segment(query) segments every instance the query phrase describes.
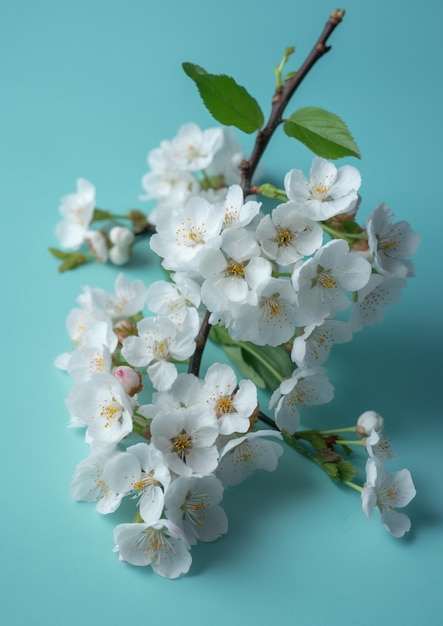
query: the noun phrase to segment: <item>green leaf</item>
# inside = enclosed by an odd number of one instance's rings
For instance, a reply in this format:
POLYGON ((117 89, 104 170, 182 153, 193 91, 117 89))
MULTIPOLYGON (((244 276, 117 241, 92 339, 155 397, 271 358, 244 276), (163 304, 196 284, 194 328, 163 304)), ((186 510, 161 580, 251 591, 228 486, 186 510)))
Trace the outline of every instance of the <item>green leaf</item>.
POLYGON ((245 361, 242 349, 238 346, 228 346, 224 345, 222 348, 234 366, 238 369, 242 376, 252 381, 259 388, 263 389, 267 386, 264 381, 254 369, 245 361))
POLYGON ((250 364, 264 380, 267 388, 273 391, 278 387, 284 378, 290 377, 294 369, 294 365, 290 359, 289 353, 281 346, 274 347, 270 346, 257 346, 248 342, 244 342, 243 351, 246 362, 250 364))
POLYGON ((305 107, 295 112, 284 124, 284 130, 287 135, 295 138, 301 142, 317 155, 329 159, 337 159, 349 156, 360 158, 360 151, 346 125, 340 117, 323 109, 315 107, 305 107))
MULTIPOLYGON (((294 368, 288 352, 283 346, 271 347, 273 346, 258 346, 252 343, 233 340, 226 329, 221 326, 212 326, 210 333, 210 338, 221 345, 226 352, 226 346, 234 346, 241 349, 241 358, 243 363, 253 371, 258 378, 262 380, 264 384, 260 385, 256 382, 257 386, 262 387, 266 386, 272 391, 276 389, 284 378, 290 377, 294 368)), ((253 377, 248 374, 247 377, 255 381, 253 377)))
POLYGON ((323 450, 327 449, 327 445, 324 439, 318 430, 312 430, 310 431, 301 431, 296 433, 297 438, 302 439, 310 443, 313 448, 317 450, 323 450))
POLYGON ((234 126, 247 133, 251 133, 261 128, 264 122, 263 112, 255 99, 248 92, 245 88, 237 84, 233 78, 226 75, 216 75, 208 73, 202 67, 185 61, 182 65, 185 72, 196 84, 203 102, 211 114, 218 122, 227 126, 234 126))
POLYGON ((105 220, 109 220, 113 218, 113 214, 107 210, 103 210, 96 208, 94 210, 92 222, 100 221, 105 220))
POLYGON ((328 462, 321 464, 321 467, 327 474, 331 479, 336 481, 340 480, 340 475, 339 471, 338 466, 336 463, 328 462))
POLYGON ((69 256, 61 264, 58 269, 59 272, 62 273, 66 271, 74 269, 79 266, 87 262, 87 258, 84 254, 78 253, 70 253, 69 256))
POLYGON ((350 462, 346 461, 342 461, 337 464, 339 479, 344 482, 351 481, 354 476, 359 472, 350 462))
POLYGON ((259 186, 259 193, 264 196, 271 198, 276 199, 283 203, 288 202, 288 197, 285 191, 276 187, 269 183, 265 183, 259 186))
POLYGON ((71 256, 72 253, 63 251, 55 248, 49 247, 48 249, 51 254, 55 257, 59 259, 65 259, 71 256))

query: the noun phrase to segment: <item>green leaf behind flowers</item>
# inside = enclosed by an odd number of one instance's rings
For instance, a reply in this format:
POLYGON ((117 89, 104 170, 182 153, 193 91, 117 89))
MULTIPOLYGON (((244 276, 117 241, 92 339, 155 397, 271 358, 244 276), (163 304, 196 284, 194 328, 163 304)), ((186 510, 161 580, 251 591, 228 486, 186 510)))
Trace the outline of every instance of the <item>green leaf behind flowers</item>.
POLYGON ((217 75, 208 73, 202 67, 185 61, 182 65, 185 72, 196 84, 203 102, 211 114, 218 122, 227 126, 234 126, 248 134, 260 129, 264 122, 263 112, 257 102, 244 87, 238 85, 234 79, 226 75, 217 75))
POLYGON ((233 363, 243 376, 250 379, 260 388, 267 388, 273 391, 279 386, 283 379, 291 376, 294 366, 290 358, 289 352, 282 346, 273 347, 271 346, 258 346, 252 343, 233 340, 230 336, 226 328, 221 326, 212 326, 210 333, 210 338, 221 346, 233 363))
POLYGON ((337 159, 349 156, 360 158, 360 151, 345 123, 340 117, 323 109, 315 107, 306 107, 294 112, 284 124, 284 130, 287 135, 300 141, 318 156, 330 159, 337 159))

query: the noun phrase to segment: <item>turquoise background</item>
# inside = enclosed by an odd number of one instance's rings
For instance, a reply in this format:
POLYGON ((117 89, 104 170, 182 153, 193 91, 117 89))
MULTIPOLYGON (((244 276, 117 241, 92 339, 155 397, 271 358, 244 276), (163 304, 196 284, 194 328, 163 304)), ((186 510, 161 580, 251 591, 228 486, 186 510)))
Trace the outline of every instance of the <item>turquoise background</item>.
MULTIPOLYGON (((333 111, 347 122, 362 150, 362 219, 381 201, 388 202, 398 219, 407 219, 423 238, 416 260, 416 274, 398 305, 387 310, 385 322, 356 336, 353 343, 337 347, 327 367, 337 392, 333 403, 304 415, 306 425, 330 427, 350 425, 362 411, 372 407, 384 415, 397 458, 391 468, 409 467, 419 492, 407 510, 414 528, 402 541, 389 536, 380 525, 377 513, 370 522, 362 514, 358 494, 335 485, 306 460, 286 449, 276 473, 261 473, 226 493, 224 503, 230 522, 230 533, 216 543, 196 546, 190 575, 175 582, 159 578, 148 568, 139 569, 120 563, 113 551, 113 525, 125 519, 124 510, 105 518, 89 505, 70 501, 69 484, 74 467, 87 453, 81 433, 67 429, 68 415, 63 402, 72 383, 51 364, 56 355, 70 347, 64 321, 84 283, 111 289, 118 271, 110 266, 89 266, 61 276, 46 247, 57 244, 54 232, 60 197, 75 190, 76 177, 83 176, 96 184, 98 206, 116 211, 147 207, 138 199, 148 151, 191 119, 206 128, 214 124, 180 65, 185 60, 201 64, 211 72, 232 74, 254 94, 268 113, 274 70, 286 46, 296 44, 299 64, 313 45, 335 4, 329 1, 187 2, 17 0, 0 4, 0 144, 2 393, 1 398, 1 615, 7 625, 190 624, 330 624, 423 626, 441 623, 443 559, 442 418, 442 291, 441 268, 442 192, 442 125, 441 34, 442 2, 348 1, 346 19, 329 40, 333 47, 304 82, 293 103, 293 109, 311 104, 333 111)), ((308 170, 312 154, 280 134, 274 138, 263 163, 263 177, 278 183, 292 166, 308 170)), ((147 246, 139 246, 126 274, 150 281, 160 276, 147 246)), ((247 151, 252 139, 241 139, 247 151)))

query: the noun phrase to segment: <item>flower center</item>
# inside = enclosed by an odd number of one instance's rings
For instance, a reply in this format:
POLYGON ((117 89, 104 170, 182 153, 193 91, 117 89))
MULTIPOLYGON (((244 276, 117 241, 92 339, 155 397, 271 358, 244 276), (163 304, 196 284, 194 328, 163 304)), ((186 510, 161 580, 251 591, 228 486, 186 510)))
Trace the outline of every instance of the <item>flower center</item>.
POLYGON ((154 352, 156 359, 161 360, 168 360, 170 355, 168 342, 164 340, 156 340, 154 344, 154 352))
POLYGON ((279 293, 275 293, 268 297, 262 297, 260 301, 259 306, 265 310, 267 316, 272 319, 276 316, 280 315, 282 308, 281 303, 279 299, 279 293))
POLYGON ((207 506, 209 505, 210 497, 208 493, 198 494, 194 491, 189 490, 186 495, 185 501, 180 507, 183 512, 182 519, 186 519, 192 523, 201 527, 205 525, 201 518, 203 517, 207 517, 207 513, 204 512, 207 506))
POLYGON ((230 259, 228 262, 228 264, 225 272, 227 276, 239 277, 243 278, 245 274, 245 270, 244 263, 240 262, 240 263, 230 259))
POLYGON ((129 301, 127 298, 122 298, 115 300, 113 304, 115 309, 116 313, 121 314, 127 305, 129 301))
POLYGON ((226 396, 219 398, 214 408, 217 418, 219 418, 230 413, 231 413, 233 407, 233 403, 230 397, 226 396))
POLYGON ((105 361, 103 357, 98 353, 94 354, 90 361, 90 371, 95 372, 103 372, 105 369, 105 361))
POLYGON ((122 415, 122 406, 113 398, 111 402, 105 401, 105 403, 101 405, 100 417, 104 419, 104 427, 107 428, 110 426, 113 420, 119 420, 122 415))
POLYGON ((225 208, 225 212, 223 226, 226 227, 238 221, 239 215, 238 209, 232 205, 230 206, 225 208))
POLYGON ((206 231, 205 224, 198 226, 192 223, 191 219, 188 216, 187 223, 182 222, 181 227, 176 231, 177 243, 178 247, 183 244, 186 246, 193 246, 200 245, 204 244, 204 235, 206 231))
POLYGON ((312 185, 311 188, 312 191, 311 198, 323 201, 327 199, 328 194, 329 190, 329 187, 324 184, 319 182, 312 185))
POLYGON ((152 468, 148 473, 142 472, 142 473, 138 480, 133 482, 133 491, 138 493, 131 497, 135 498, 139 496, 141 497, 150 487, 159 485, 160 483, 154 477, 155 472, 152 468))
POLYGON ((179 456, 181 460, 184 460, 186 456, 193 448, 192 441, 192 437, 183 429, 177 436, 171 439, 173 452, 179 456))
POLYGON ((319 265, 317 269, 317 275, 312 281, 312 287, 319 285, 327 289, 332 289, 337 288, 337 283, 334 277, 320 265, 319 265))
POLYGON ((292 232, 288 229, 284 229, 280 230, 277 236, 277 243, 278 247, 288 246, 291 243, 293 236, 292 232))
POLYGON ((384 241, 379 241, 379 243, 378 248, 382 250, 389 250, 393 249, 397 246, 397 242, 392 240, 388 240, 384 241))

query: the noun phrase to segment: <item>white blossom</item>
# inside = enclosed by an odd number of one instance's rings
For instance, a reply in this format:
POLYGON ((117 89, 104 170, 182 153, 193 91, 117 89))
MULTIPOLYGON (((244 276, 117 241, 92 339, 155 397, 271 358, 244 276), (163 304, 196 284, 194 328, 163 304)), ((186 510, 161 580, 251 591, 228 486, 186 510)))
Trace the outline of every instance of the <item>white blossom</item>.
POLYGON ((170 520, 162 519, 152 524, 140 523, 119 524, 114 531, 115 551, 118 551, 120 560, 139 566, 151 565, 153 570, 158 574, 166 578, 173 579, 188 572, 192 561, 183 533, 170 520))
POLYGON ((239 384, 232 368, 227 365, 216 363, 210 366, 205 376, 202 388, 198 397, 199 401, 204 402, 211 410, 217 419, 220 434, 229 435, 235 432, 244 433, 250 428, 250 419, 257 407, 257 391, 255 385, 249 380, 241 380, 239 384))
POLYGON ((132 431, 132 424, 133 404, 116 378, 109 374, 103 373, 93 375, 85 381, 79 383, 72 388, 66 402, 67 407, 74 419, 88 427, 87 433, 89 437, 99 442, 110 443, 117 443, 132 431))
POLYGON ((168 465, 174 473, 188 477, 194 473, 203 474, 208 474, 214 471, 218 463, 218 452, 215 444, 219 431, 216 417, 209 408, 202 405, 197 405, 186 408, 181 408, 173 410, 165 410, 158 413, 154 418, 151 425, 152 442, 163 454, 168 465))
POLYGON ((104 321, 94 321, 86 330, 81 344, 70 356, 67 366, 67 371, 76 383, 88 379, 93 373, 110 373, 112 366, 112 354, 115 350, 117 346, 117 338, 110 324, 104 321))
POLYGON ((171 143, 171 149, 177 169, 194 171, 203 170, 210 165, 217 151, 221 149, 223 142, 223 133, 221 127, 210 128, 206 130, 201 130, 195 123, 188 123, 181 127, 171 143))
POLYGON ((292 264, 306 256, 312 254, 322 245, 323 231, 318 223, 300 214, 297 203, 289 202, 277 206, 270 215, 264 216, 258 225, 256 233, 259 242, 266 256, 284 267, 292 264))
POLYGON ((364 441, 366 449, 370 458, 382 460, 385 459, 391 459, 395 458, 395 454, 393 453, 392 449, 388 440, 382 433, 377 431, 373 429, 364 441))
POLYGON ((105 263, 108 259, 109 255, 108 250, 108 244, 106 236, 102 231, 98 230, 88 230, 85 234, 84 238, 86 243, 98 262, 101 263, 105 263))
POLYGON ((233 185, 229 187, 225 201, 220 205, 224 213, 223 228, 226 229, 233 229, 242 228, 249 224, 258 214, 262 203, 252 200, 244 202, 244 197, 242 189, 239 185, 233 185))
POLYGON ((300 205, 300 211, 312 220, 321 221, 329 219, 337 215, 353 212, 358 204, 358 190, 361 184, 361 176, 357 169, 347 164, 337 169, 333 163, 321 157, 314 157, 311 168, 309 182, 301 170, 293 169, 285 175, 285 189, 289 200, 295 202, 300 205))
POLYGON ((420 236, 412 230, 408 222, 402 221, 392 224, 393 214, 386 204, 382 203, 375 208, 368 218, 366 224, 369 248, 373 256, 373 261, 376 268, 381 274, 388 276, 402 278, 413 275, 413 267, 411 261, 407 258, 413 255, 417 251, 420 241, 420 236))
POLYGON ((115 511, 120 505, 123 495, 110 487, 104 477, 104 469, 106 465, 118 452, 113 444, 111 445, 92 446, 89 456, 78 464, 74 473, 71 484, 70 491, 72 499, 96 503, 96 508, 99 513, 106 514, 115 511))
POLYGON ((95 187, 88 181, 80 177, 77 181, 77 191, 63 197, 60 209, 63 219, 56 227, 56 234, 60 241, 62 247, 69 249, 77 249, 81 246, 85 239, 86 234, 93 217, 95 206, 95 187))
POLYGON ((201 299, 211 312, 215 312, 229 310, 231 303, 240 303, 247 302, 251 295, 251 288, 272 271, 269 262, 260 257, 260 248, 250 234, 244 229, 230 229, 223 232, 223 242, 222 249, 207 249, 201 253, 199 267, 200 272, 205 279, 201 288, 201 299))
POLYGON ((291 434, 297 430, 300 422, 300 407, 303 406, 309 407, 315 405, 327 403, 331 401, 333 397, 334 389, 327 377, 326 372, 322 367, 303 367, 295 370, 290 378, 283 380, 279 387, 273 393, 270 400, 269 407, 275 409, 275 421, 281 430, 285 430, 291 434))
POLYGON ((319 324, 312 324, 305 327, 302 333, 294 339, 291 354, 291 358, 298 366, 305 365, 322 365, 327 359, 334 344, 346 343, 352 339, 352 332, 349 324, 339 320, 332 320, 328 319, 319 324))
POLYGON ((400 297, 402 288, 406 286, 406 280, 402 278, 391 278, 383 276, 380 274, 372 274, 367 284, 362 289, 358 290, 356 301, 353 305, 350 321, 353 332, 361 331, 365 325, 371 326, 384 320, 385 307, 396 303, 400 297))
POLYGON ((241 482, 258 470, 275 471, 279 458, 283 452, 282 446, 278 443, 267 439, 267 437, 273 437, 281 439, 281 435, 279 432, 267 430, 261 430, 259 431, 251 432, 243 436, 230 439, 222 449, 220 455, 221 459, 219 467, 217 470, 217 475, 225 486, 234 485, 241 482))
POLYGON ((188 477, 180 476, 173 481, 167 491, 165 496, 166 516, 178 527, 182 530, 189 544, 194 545, 198 540, 207 542, 215 540, 227 532, 228 522, 225 512, 219 504, 223 496, 223 485, 219 479, 212 474, 205 476, 194 476, 188 477))
POLYGON ((114 322, 136 315, 143 309, 146 301, 146 288, 142 280, 138 279, 131 281, 122 273, 119 273, 114 284, 114 293, 110 293, 100 288, 92 288, 88 286, 83 287, 83 292, 79 295, 77 299, 83 310, 88 312, 96 318, 104 318, 112 320, 114 322))
POLYGON ((168 488, 171 478, 170 473, 164 461, 163 456, 152 444, 140 443, 128 447, 125 451, 114 456, 106 465, 104 469, 104 480, 117 492, 124 495, 130 494, 132 499, 136 499, 138 504, 141 517, 148 524, 156 522, 161 516, 164 504, 164 491, 168 488))
POLYGON ((162 265, 167 269, 175 271, 197 271, 201 251, 207 247, 219 247, 221 243, 220 234, 224 217, 223 212, 203 198, 199 197, 192 197, 184 208, 173 212, 160 215, 157 221, 157 232, 151 237, 150 242, 151 249, 163 259, 162 265))
POLYGON ((255 291, 254 305, 247 303, 231 308, 232 320, 229 325, 230 334, 234 339, 253 342, 257 345, 267 345, 276 346, 288 341, 293 337, 296 327, 297 316, 296 299, 296 294, 290 282, 286 280, 269 277, 261 282, 255 291))
POLYGON ((363 288, 367 284, 371 274, 371 266, 366 260, 356 253, 350 251, 348 244, 343 240, 332 240, 319 249, 313 257, 296 266, 292 275, 292 282, 297 295, 297 324, 302 325, 317 324, 325 319, 346 308, 351 304, 350 293, 363 288))
POLYGON ((409 519, 404 513, 399 513, 396 509, 405 507, 414 498, 416 491, 409 471, 405 469, 392 473, 387 473, 379 461, 369 458, 366 467, 366 481, 361 495, 363 511, 369 519, 376 505, 380 509, 382 525, 394 536, 400 537, 410 530, 411 524, 409 519))
POLYGON ((122 354, 129 364, 138 367, 147 366, 147 372, 155 388, 161 391, 169 389, 177 376, 177 370, 171 359, 182 361, 190 357, 195 349, 195 337, 198 332, 198 315, 194 309, 194 316, 188 315, 186 322, 179 328, 172 323, 168 318, 156 318, 150 317, 142 319, 137 325, 138 335, 129 337, 123 340, 122 354))
POLYGON ((171 275, 171 282, 165 281, 157 281, 151 284, 147 290, 147 304, 149 309, 158 315, 169 318, 176 326, 180 327, 184 322, 191 306, 198 308, 200 304, 200 285, 183 272, 178 272, 171 275))

